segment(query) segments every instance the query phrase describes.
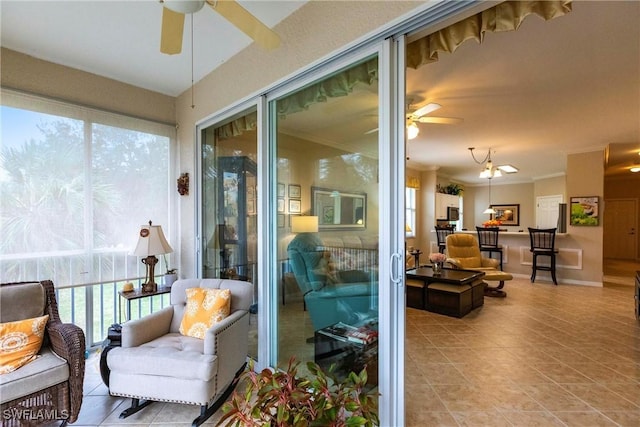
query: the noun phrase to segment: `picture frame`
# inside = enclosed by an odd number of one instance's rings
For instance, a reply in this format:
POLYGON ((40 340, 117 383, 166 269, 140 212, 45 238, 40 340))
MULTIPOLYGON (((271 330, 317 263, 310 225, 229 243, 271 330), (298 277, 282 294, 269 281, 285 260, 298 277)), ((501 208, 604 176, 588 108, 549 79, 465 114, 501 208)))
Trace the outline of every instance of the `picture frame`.
POLYGON ((285 184, 283 183, 277 183, 277 197, 280 198, 284 198, 285 196, 285 184))
POLYGON ((296 184, 289 184, 289 198, 297 198, 297 199, 301 198, 301 186, 296 184))
POLYGON ((520 226, 519 215, 519 204, 496 204, 489 206, 497 212, 490 215, 490 220, 497 220, 501 222, 501 225, 510 226, 520 226))
POLYGON ((580 197, 570 197, 570 225, 575 226, 599 226, 599 196, 582 196, 580 197))
POLYGON ((297 199, 289 199, 289 213, 301 213, 301 200, 297 199))
POLYGON ((283 214, 277 214, 277 227, 280 228, 284 228, 285 224, 285 215, 283 214))
POLYGON ((284 213, 285 211, 285 202, 284 198, 278 198, 277 201, 277 212, 280 213, 284 213))
POLYGON ((254 215, 256 214, 255 205, 255 200, 251 199, 253 200, 247 200, 247 215, 254 215))

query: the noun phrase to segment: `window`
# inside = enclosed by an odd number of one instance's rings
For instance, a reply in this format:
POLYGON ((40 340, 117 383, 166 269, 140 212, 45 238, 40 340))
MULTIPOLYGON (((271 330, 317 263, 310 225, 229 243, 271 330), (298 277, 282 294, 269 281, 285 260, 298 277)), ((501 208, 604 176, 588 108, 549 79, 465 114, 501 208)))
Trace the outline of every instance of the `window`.
POLYGON ((411 238, 415 237, 416 233, 416 189, 414 188, 406 187, 405 204, 406 237, 411 238))
MULTIPOLYGON (((0 209, 0 267, 3 282, 51 278, 57 286, 68 286, 136 278, 144 275, 145 270, 137 258, 130 254, 136 242, 140 226, 151 220, 161 226, 171 241, 170 205, 170 159, 175 130, 170 126, 99 111, 11 91, 3 90, 0 110, 2 121, 0 159, 0 190, 2 194, 2 205, 0 209)), ((165 270, 157 268, 158 274, 163 274, 165 270)))

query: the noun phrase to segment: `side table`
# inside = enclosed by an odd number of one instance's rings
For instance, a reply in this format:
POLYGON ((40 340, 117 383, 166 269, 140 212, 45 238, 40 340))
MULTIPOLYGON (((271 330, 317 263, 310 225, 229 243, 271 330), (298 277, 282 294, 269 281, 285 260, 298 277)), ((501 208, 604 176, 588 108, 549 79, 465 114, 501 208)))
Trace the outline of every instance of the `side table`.
MULTIPOLYGON (((124 298, 126 302, 125 313, 125 321, 130 320, 131 318, 131 303, 133 300, 150 297, 157 295, 165 294, 171 292, 171 286, 158 286, 156 292, 144 292, 141 288, 132 290, 134 291, 125 292, 121 290, 118 292, 121 298, 124 298)), ((119 318, 121 314, 121 309, 119 309, 119 318)), ((118 319, 122 322, 121 318, 118 319)))
POLYGON ((116 347, 121 347, 121 325, 117 324, 112 324, 108 330, 108 334, 107 338, 103 341, 101 349, 100 362, 100 373, 104 384, 109 388, 109 379, 110 371, 108 367, 107 360, 107 355, 110 350, 116 347))

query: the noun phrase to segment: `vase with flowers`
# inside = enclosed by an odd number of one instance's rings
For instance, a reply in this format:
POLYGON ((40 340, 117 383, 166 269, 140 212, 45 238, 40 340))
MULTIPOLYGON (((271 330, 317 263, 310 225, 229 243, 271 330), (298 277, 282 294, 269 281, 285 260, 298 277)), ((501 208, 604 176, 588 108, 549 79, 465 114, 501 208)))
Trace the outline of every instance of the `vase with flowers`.
POLYGON ((437 275, 441 274, 444 263, 446 260, 446 255, 442 253, 436 252, 437 253, 432 253, 429 255, 429 259, 432 265, 433 275, 437 275))

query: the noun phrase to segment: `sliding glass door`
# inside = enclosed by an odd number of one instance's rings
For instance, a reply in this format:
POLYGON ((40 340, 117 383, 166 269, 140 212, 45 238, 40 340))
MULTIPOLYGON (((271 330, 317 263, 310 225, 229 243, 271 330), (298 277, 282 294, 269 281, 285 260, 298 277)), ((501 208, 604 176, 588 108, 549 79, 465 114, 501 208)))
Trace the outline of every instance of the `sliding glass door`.
MULTIPOLYGON (((257 252, 258 197, 257 178, 257 113, 254 107, 212 125, 203 127, 201 137, 202 202, 201 223, 202 234, 201 245, 201 277, 246 280, 254 283, 254 308, 257 308, 258 275, 257 270, 258 259, 257 252)), ((257 316, 252 316, 249 341, 249 356, 257 360, 258 348, 257 316)))
POLYGON ((370 386, 374 389, 378 384, 379 235, 380 186, 378 178, 379 166, 377 121, 379 100, 378 55, 368 57, 330 73, 270 102, 269 109, 275 125, 273 163, 276 172, 273 210, 276 219, 273 245, 276 253, 272 268, 279 273, 271 294, 279 303, 272 308, 273 330, 277 339, 273 341, 272 353, 279 366, 285 366, 292 356, 301 362, 314 361, 327 370, 333 363, 339 377, 345 377, 349 372, 367 369, 370 386), (367 119, 356 125, 353 115, 366 115, 367 119))

